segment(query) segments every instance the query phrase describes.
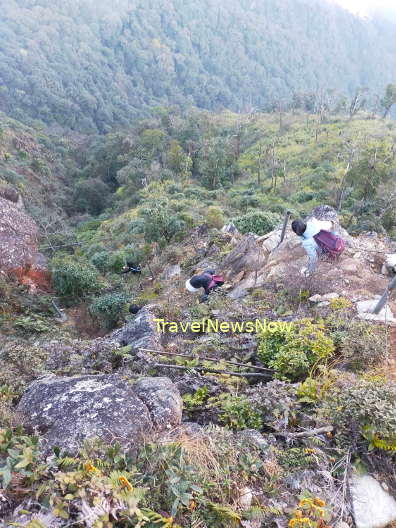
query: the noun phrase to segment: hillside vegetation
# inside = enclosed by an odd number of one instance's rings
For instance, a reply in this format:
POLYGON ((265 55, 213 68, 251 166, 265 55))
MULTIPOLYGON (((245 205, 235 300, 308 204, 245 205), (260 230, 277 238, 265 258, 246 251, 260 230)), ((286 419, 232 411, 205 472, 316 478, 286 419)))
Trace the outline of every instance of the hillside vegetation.
POLYGON ((27 287, 2 273, 0 281, 0 514, 7 528, 15 523, 27 528, 65 528, 72 523, 83 528, 180 528, 339 527, 339 521, 352 525, 351 501, 345 489, 357 470, 373 474, 392 495, 396 495, 395 463, 396 439, 394 328, 358 318, 358 303, 382 292, 390 279, 380 269, 396 235, 395 199, 396 124, 361 111, 352 117, 322 109, 310 114, 299 111, 243 114, 157 108, 147 117, 117 132, 89 137, 60 138, 2 116, 1 155, 1 196, 18 204, 20 195, 41 229, 41 247, 52 273, 52 290, 32 295, 27 287), (338 208, 341 224, 354 234, 339 262, 321 262, 317 273, 307 279, 299 273, 307 258, 292 232, 278 250, 264 250, 264 235, 277 242, 283 215, 289 209, 295 218, 324 203, 338 208), (226 275, 226 285, 202 304, 184 288, 186 278, 210 265, 226 275), (189 325, 209 319, 228 324, 258 319, 281 323, 274 333, 266 327, 252 334, 229 331, 214 333, 194 332, 189 325), (190 331, 158 333, 155 319, 185 324, 190 331), (142 276, 124 275, 120 273, 128 261, 142 264, 142 276), (236 223, 238 234, 221 231, 228 222, 236 223), (145 426, 144 443, 131 434, 145 426), (130 302, 141 308, 136 316, 128 312, 130 302), (94 431, 100 437, 82 441, 94 431))
POLYGON ((389 22, 362 20, 333 4, 317 0, 226 0, 149 0, 130 2, 126 0, 108 1, 10 0, 4 4, 0 25, 0 110, 25 122, 29 118, 85 132, 105 132, 116 126, 127 126, 134 117, 148 115, 154 105, 192 105, 213 110, 228 108, 234 111, 269 108, 295 96, 294 103, 312 110, 312 95, 324 94, 341 106, 344 102, 342 96, 351 96, 358 87, 368 87, 372 105, 381 96, 396 67, 394 28, 389 22))

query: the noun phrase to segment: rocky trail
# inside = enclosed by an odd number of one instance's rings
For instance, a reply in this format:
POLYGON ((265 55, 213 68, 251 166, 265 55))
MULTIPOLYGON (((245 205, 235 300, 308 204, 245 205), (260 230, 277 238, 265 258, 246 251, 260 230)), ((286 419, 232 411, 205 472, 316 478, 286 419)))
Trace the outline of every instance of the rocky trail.
MULTIPOLYGON (((380 343, 386 360, 377 366, 388 380, 396 381, 396 293, 392 294, 385 309, 376 317, 371 310, 389 283, 395 271, 392 265, 395 247, 372 233, 354 238, 343 232, 348 247, 338 262, 321 261, 316 272, 307 278, 299 274, 307 259, 299 242, 290 230, 280 245, 280 229, 261 237, 252 234, 242 235, 226 226, 213 243, 203 227, 196 240, 184 245, 185 258, 192 258, 188 266, 173 265, 161 270, 163 289, 154 302, 148 303, 134 316, 130 316, 124 325, 109 334, 89 327, 89 316, 83 306, 67 309, 68 321, 59 324, 64 331, 63 337, 37 340, 44 357, 41 373, 29 383, 18 403, 17 410, 27 430, 40 434, 44 454, 56 446, 75 453, 87 440, 97 437, 110 443, 116 441, 124 448, 136 453, 148 442, 196 442, 214 442, 226 423, 236 430, 230 434, 229 442, 236 442, 240 434, 253 435, 249 440, 261 453, 266 482, 277 475, 279 489, 275 495, 266 494, 260 481, 233 490, 234 508, 242 510, 240 495, 247 495, 247 508, 256 502, 283 513, 279 516, 272 514, 272 526, 285 527, 292 511, 294 497, 305 490, 325 498, 337 512, 338 528, 352 527, 353 517, 358 528, 379 528, 396 519, 396 502, 386 491, 393 487, 379 470, 370 481, 344 477, 353 489, 353 498, 346 502, 346 481, 334 472, 334 458, 330 453, 337 451, 332 432, 336 427, 326 425, 324 431, 298 402, 290 403, 288 396, 277 393, 284 382, 274 379, 274 371, 259 359, 260 338, 255 332, 221 331, 207 333, 201 329, 183 332, 159 331, 158 320, 189 323, 209 319, 228 324, 258 320, 271 322, 292 323, 308 318, 327 320, 342 313, 348 327, 365 320, 374 328, 386 328, 386 339, 380 343), (260 432, 234 412, 232 405, 258 386, 269 392, 267 425, 260 432), (226 283, 220 291, 211 295, 207 304, 195 304, 196 298, 184 290, 185 278, 211 265, 225 275, 226 283), (291 455, 314 453, 311 463, 292 474, 293 461, 281 471, 282 449, 291 455), (367 510, 374 519, 380 507, 383 524, 365 522, 367 510), (373 500, 372 488, 381 487, 382 502, 373 500), (287 412, 276 410, 279 403, 286 405, 287 412), (366 509, 358 510, 362 502, 366 501, 366 509)), ((2 273, 14 273, 33 295, 48 288, 48 276, 44 266, 42 275, 33 273, 38 259, 36 227, 15 206, 7 204, 7 214, 2 220, 0 235, 2 273)), ((356 379, 345 360, 339 364, 341 374, 356 379)), ((34 515, 15 513, 13 520, 33 521, 34 515)), ((240 526, 257 528, 263 524, 246 520, 240 526)), ((52 517, 46 519, 48 528, 58 528, 57 520, 52 517)), ((335 383, 331 369, 326 365, 329 383, 335 383)), ((298 384, 290 383, 287 387, 294 393, 298 384)))

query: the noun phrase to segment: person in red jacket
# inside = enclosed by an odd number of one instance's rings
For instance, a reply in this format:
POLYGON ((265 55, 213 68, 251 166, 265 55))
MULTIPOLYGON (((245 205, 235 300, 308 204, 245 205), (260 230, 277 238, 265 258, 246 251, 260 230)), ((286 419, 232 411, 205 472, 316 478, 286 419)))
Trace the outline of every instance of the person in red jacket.
POLYGON ((207 300, 210 293, 219 287, 221 287, 224 283, 223 277, 215 274, 215 270, 211 269, 207 269, 201 274, 194 275, 191 279, 187 280, 185 284, 187 290, 193 293, 197 292, 203 287, 205 294, 201 298, 201 303, 207 300))

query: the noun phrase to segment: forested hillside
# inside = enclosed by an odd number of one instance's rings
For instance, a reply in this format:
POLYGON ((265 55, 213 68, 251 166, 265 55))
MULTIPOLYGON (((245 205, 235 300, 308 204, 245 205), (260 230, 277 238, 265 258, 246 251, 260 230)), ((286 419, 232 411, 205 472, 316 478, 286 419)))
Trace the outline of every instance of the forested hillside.
POLYGON ((132 3, 127 0, 105 1, 12 0, 3 3, 0 24, 0 109, 18 120, 37 119, 49 124, 54 123, 77 130, 106 132, 116 125, 128 125, 133 117, 147 115, 151 106, 175 104, 191 105, 214 110, 228 108, 237 111, 260 109, 279 103, 282 97, 298 106, 307 106, 307 99, 301 98, 302 93, 325 93, 340 102, 339 94, 351 95, 358 86, 367 86, 374 101, 376 95, 382 96, 386 83, 392 82, 396 64, 394 30, 355 17, 337 6, 318 0, 200 0, 138 0, 132 3))

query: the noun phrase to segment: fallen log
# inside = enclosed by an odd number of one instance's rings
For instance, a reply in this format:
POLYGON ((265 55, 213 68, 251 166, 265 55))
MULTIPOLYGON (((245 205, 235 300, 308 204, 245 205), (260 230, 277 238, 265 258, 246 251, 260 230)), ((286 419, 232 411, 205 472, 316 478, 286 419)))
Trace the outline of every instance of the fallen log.
MULTIPOLYGON (((142 348, 139 348, 139 350, 147 352, 155 353, 159 355, 171 356, 184 357, 190 359, 198 359, 202 361, 216 362, 217 363, 221 361, 220 359, 211 358, 205 357, 197 357, 193 355, 178 353, 160 351, 142 348)), ((258 366, 252 365, 248 365, 241 363, 228 360, 222 360, 231 365, 238 366, 246 368, 253 368, 253 369, 267 372, 271 373, 274 372, 273 369, 266 368, 258 366)))
POLYGON ((200 366, 189 367, 177 365, 173 365, 161 363, 157 363, 151 366, 154 368, 169 368, 179 370, 183 370, 185 371, 192 370, 213 373, 233 376, 238 377, 253 377, 260 378, 271 379, 272 377, 270 373, 259 373, 255 372, 251 373, 246 373, 227 371, 228 370, 211 369, 206 367, 200 366))
POLYGON ((293 438, 291 439, 298 438, 316 436, 321 434, 334 432, 334 430, 333 426, 323 426, 323 427, 299 432, 291 433, 276 432, 275 435, 283 436, 287 438, 293 438))

